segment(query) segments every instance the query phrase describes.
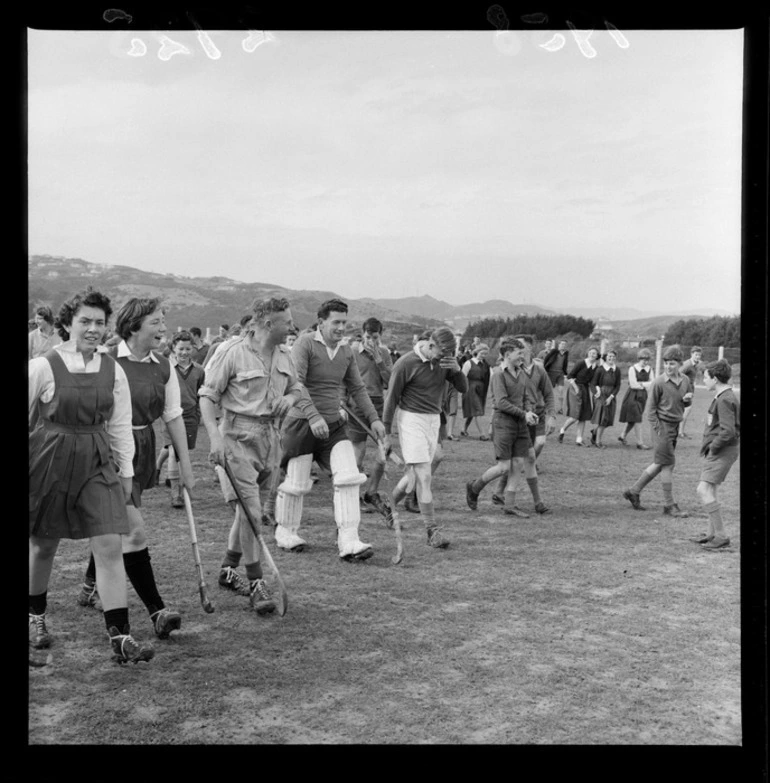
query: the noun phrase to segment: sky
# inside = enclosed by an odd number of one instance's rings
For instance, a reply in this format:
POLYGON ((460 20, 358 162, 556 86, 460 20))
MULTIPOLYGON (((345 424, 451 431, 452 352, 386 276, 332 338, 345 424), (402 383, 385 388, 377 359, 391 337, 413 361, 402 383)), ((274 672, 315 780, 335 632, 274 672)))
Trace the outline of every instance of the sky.
POLYGON ((738 314, 741 304, 742 30, 598 30, 581 46, 571 31, 490 31, 92 31, 28 30, 28 251, 195 277, 222 275, 236 280, 329 291, 351 298, 393 298, 429 295, 456 305, 499 298, 551 308, 621 306, 671 313, 712 309, 738 314))

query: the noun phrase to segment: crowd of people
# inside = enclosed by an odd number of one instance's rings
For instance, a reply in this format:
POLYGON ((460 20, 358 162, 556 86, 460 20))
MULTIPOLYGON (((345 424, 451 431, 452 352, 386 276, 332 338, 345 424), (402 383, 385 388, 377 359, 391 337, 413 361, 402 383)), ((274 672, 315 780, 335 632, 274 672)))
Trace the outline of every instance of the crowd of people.
POLYGON ((710 525, 695 541, 710 552, 730 544, 721 515, 718 492, 739 452, 740 404, 729 383, 732 369, 724 359, 704 364, 699 346, 685 363, 677 345, 663 353, 664 372, 656 378, 646 348, 639 351, 620 405, 621 374, 614 351, 591 347, 571 365, 567 341, 550 339, 538 354, 532 334, 502 337, 493 360, 489 346, 476 337, 470 346, 460 348, 454 331, 443 326, 414 335, 412 347, 400 353, 395 343, 383 344, 383 324, 372 316, 350 340, 347 303, 335 298, 320 304, 315 324, 301 331, 294 326, 290 302, 284 298, 257 300, 234 328, 222 323, 218 337, 207 346, 198 327, 177 331, 168 341, 164 306, 159 298, 131 298, 118 310, 112 335, 108 331, 112 308, 108 295, 90 288, 64 301, 56 318, 47 306, 37 309, 35 333, 29 336, 29 440, 30 474, 29 613, 31 648, 44 649, 52 644, 47 622, 47 589, 60 539, 89 539, 91 555, 76 603, 102 612, 114 660, 121 663, 151 660, 155 647, 134 637, 128 615, 127 586, 129 581, 146 608, 152 633, 162 641, 181 628, 182 616, 161 597, 152 567, 142 506, 143 493, 159 485, 164 466, 172 507, 181 508, 196 486, 190 458, 202 422, 209 438, 209 459, 233 515, 218 576, 219 586, 247 599, 257 615, 269 615, 277 608, 263 574, 261 549, 250 520, 272 527, 276 547, 298 554, 314 546, 301 533, 304 500, 321 470, 331 477, 339 559, 350 563, 370 559, 374 547, 359 538, 361 513, 380 513, 389 527, 397 525, 402 510, 421 515, 428 547, 443 551, 451 544, 436 512, 432 480, 443 459, 445 440, 471 440, 471 425, 480 440, 491 441, 494 464, 465 485, 467 506, 476 511, 483 488, 492 483, 491 501, 509 516, 527 518, 521 495, 527 490, 537 516, 552 513, 541 495, 539 461, 559 415, 566 414, 557 442, 576 424, 576 446, 606 448, 605 434, 618 418, 626 427, 618 438, 623 447, 635 431, 637 449, 652 449, 642 441, 641 428, 645 418, 654 433, 653 461, 621 495, 640 511, 642 490, 660 473, 665 516, 686 517, 673 496, 675 450, 692 403, 696 371, 713 394, 701 451, 703 466, 697 493, 710 525), (405 469, 388 491, 380 491, 395 432, 405 469), (490 403, 492 414, 487 428, 480 425, 490 403), (459 436, 453 434, 457 415, 464 417, 459 436))

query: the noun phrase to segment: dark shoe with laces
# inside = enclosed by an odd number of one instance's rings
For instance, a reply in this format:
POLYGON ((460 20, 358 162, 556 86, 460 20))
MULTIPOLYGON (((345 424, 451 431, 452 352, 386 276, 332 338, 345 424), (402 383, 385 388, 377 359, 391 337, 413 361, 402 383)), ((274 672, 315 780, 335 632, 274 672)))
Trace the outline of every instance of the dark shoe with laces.
POLYGON ((444 549, 449 546, 449 542, 442 534, 437 526, 434 526, 427 528, 427 541, 430 546, 435 548, 444 549))
POLYGON ((271 613, 275 610, 275 602, 268 589, 264 579, 259 578, 251 581, 250 586, 250 605, 260 615, 271 613))
POLYGON ((503 510, 506 515, 514 516, 520 518, 525 519, 529 519, 530 515, 519 508, 517 506, 509 507, 506 506, 503 510))
POLYGON ((535 505, 535 512, 541 515, 552 513, 551 512, 550 508, 546 506, 543 502, 540 502, 535 505))
POLYGON ((690 514, 686 512, 682 512, 678 506, 679 505, 675 503, 670 505, 664 506, 663 513, 664 516, 670 516, 676 518, 689 518, 690 514))
POLYGON ((47 630, 45 613, 38 615, 29 612, 29 645, 35 649, 46 649, 50 647, 51 643, 51 637, 47 630))
POLYGON ((629 501, 632 505, 635 510, 645 510, 645 507, 642 506, 640 500, 640 495, 631 491, 632 490, 628 489, 623 491, 623 497, 629 501))
POLYGON ((251 588, 247 580, 243 579, 235 569, 229 566, 225 566, 220 569, 218 583, 220 587, 230 590, 239 595, 244 596, 251 596, 251 588))
POLYGON ((492 504, 501 507, 505 506, 505 502, 504 498, 499 495, 494 493, 491 498, 492 504))
POLYGON ((181 614, 168 608, 164 608, 152 614, 151 618, 156 636, 160 639, 168 639, 172 631, 181 629, 181 614))
POLYGON ((154 649, 151 644, 139 642, 132 637, 130 633, 130 627, 126 625, 121 633, 116 626, 110 627, 109 633, 113 654, 112 659, 122 665, 130 662, 135 664, 141 661, 147 662, 154 657, 154 649))

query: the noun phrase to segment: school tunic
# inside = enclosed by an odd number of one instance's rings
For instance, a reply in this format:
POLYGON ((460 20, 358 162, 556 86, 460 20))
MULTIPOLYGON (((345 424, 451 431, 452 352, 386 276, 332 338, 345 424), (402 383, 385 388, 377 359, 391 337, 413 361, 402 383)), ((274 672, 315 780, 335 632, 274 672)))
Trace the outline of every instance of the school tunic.
POLYGON ((590 389, 592 380, 596 371, 596 365, 590 365, 582 358, 576 362, 567 377, 575 380, 578 388, 577 394, 573 389, 571 383, 568 388, 567 407, 567 416, 581 422, 590 420, 593 412, 592 394, 590 389))
POLYGON ((638 365, 633 365, 629 368, 628 377, 629 385, 621 405, 619 419, 620 423, 638 423, 643 421, 643 415, 648 395, 647 388, 641 384, 646 384, 652 380, 653 374, 650 368, 643 369, 638 365))
POLYGON ((491 371, 489 365, 484 361, 475 362, 471 360, 468 364, 470 365, 467 373, 465 373, 468 383, 468 391, 463 396, 462 403, 463 417, 467 418, 483 416, 485 411, 491 371))
POLYGON ((91 360, 96 371, 70 372, 58 350, 53 350, 30 362, 30 418, 37 422, 29 437, 29 531, 35 537, 80 539, 107 534, 125 534, 129 532, 124 495, 115 465, 117 461, 123 476, 130 477, 133 451, 128 433, 130 412, 126 378, 109 356, 94 356, 91 360))
POLYGON ((135 358, 124 340, 113 351, 117 361, 127 375, 131 396, 133 437, 135 446, 134 466, 134 487, 141 491, 155 486, 156 438, 153 422, 162 417, 165 424, 182 414, 178 376, 172 372, 169 360, 151 351, 142 361, 135 358))
POLYGON ((614 424, 617 396, 620 390, 621 380, 620 370, 615 366, 600 366, 592 383, 592 389, 600 388, 600 397, 594 399, 594 410, 591 420, 593 424, 602 427, 610 427, 614 424), (609 403, 607 399, 611 394, 613 398, 609 403))

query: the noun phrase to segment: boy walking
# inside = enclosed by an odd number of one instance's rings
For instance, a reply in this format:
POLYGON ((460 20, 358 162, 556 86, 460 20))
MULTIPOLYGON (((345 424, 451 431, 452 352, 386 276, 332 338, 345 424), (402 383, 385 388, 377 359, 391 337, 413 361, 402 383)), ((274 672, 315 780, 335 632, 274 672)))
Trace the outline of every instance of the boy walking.
POLYGON ((692 393, 689 379, 680 372, 683 356, 679 346, 670 346, 663 354, 664 373, 657 378, 651 386, 648 417, 654 433, 655 445, 653 463, 646 468, 634 485, 623 491, 623 495, 632 505, 634 509, 645 510, 640 501, 640 495, 644 487, 660 473, 661 477, 664 503, 663 515, 679 518, 689 517, 687 513, 681 511, 673 496, 673 471, 675 463, 675 451, 680 424, 685 408, 691 405, 692 393))
POLYGON ((442 405, 446 382, 450 381, 460 393, 467 393, 468 382, 455 357, 456 339, 449 327, 440 327, 432 332, 429 339, 416 342, 413 350, 400 358, 394 366, 384 408, 383 421, 386 433, 390 434, 394 418, 398 417, 398 429, 402 455, 406 465, 406 472, 391 493, 391 505, 392 509, 416 486, 418 505, 426 528, 428 544, 436 548, 446 548, 450 543, 441 533, 435 519, 431 481, 432 476, 431 463, 438 447, 442 405))
POLYGON ((710 405, 701 448, 702 470, 696 492, 709 520, 709 532, 695 541, 708 551, 720 550, 730 545, 730 540, 725 533, 717 491, 719 486, 723 483, 739 454, 740 422, 740 403, 729 383, 732 371, 726 360, 722 359, 705 365, 703 377, 706 388, 716 393, 710 405))

